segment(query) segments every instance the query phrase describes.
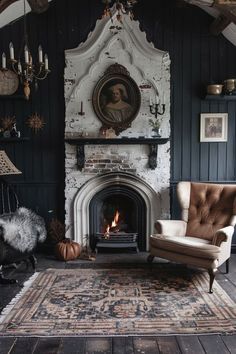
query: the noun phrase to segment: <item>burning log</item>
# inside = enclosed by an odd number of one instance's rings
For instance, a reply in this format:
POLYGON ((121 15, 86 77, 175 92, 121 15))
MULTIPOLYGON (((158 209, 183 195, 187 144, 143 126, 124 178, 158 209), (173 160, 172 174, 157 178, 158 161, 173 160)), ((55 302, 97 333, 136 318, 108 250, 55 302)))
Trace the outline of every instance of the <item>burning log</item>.
POLYGON ((111 224, 112 225, 107 225, 105 231, 104 235, 107 239, 109 238, 109 234, 110 232, 117 233, 121 231, 125 231, 124 232, 127 230, 128 226, 127 224, 123 223, 123 220, 120 220, 120 214, 118 210, 117 210, 115 214, 114 218, 111 224))

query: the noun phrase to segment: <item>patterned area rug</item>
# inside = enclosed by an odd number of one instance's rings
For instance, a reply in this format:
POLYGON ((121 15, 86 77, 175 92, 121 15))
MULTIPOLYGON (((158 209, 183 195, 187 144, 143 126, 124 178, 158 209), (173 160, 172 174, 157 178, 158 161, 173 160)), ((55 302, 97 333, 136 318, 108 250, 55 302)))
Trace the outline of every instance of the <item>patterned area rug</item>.
POLYGON ((236 332, 236 305, 215 281, 213 294, 208 294, 208 277, 206 273, 193 272, 183 275, 179 272, 172 272, 170 268, 160 267, 154 269, 82 269, 64 270, 50 269, 37 275, 31 285, 26 289, 4 310, 0 320, 0 336, 88 336, 145 335, 209 333, 231 333, 236 332))

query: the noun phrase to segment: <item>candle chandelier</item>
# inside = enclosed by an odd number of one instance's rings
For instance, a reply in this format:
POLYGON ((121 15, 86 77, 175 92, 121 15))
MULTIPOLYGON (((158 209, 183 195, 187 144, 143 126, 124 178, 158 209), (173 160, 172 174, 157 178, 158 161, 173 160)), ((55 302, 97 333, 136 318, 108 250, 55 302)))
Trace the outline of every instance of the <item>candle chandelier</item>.
MULTIPOLYGON (((9 61, 12 69, 19 77, 20 81, 24 87, 24 94, 27 99, 29 99, 30 93, 30 85, 34 82, 36 89, 38 84, 38 80, 43 80, 47 77, 50 72, 48 62, 48 57, 46 53, 43 59, 43 52, 42 47, 43 46, 39 45, 38 50, 38 63, 33 63, 32 55, 29 47, 28 38, 26 16, 26 4, 25 0, 24 1, 24 14, 23 18, 24 32, 23 38, 18 57, 19 58, 15 59, 14 51, 14 47, 12 41, 9 45, 10 57, 9 61), (21 57, 24 57, 23 61, 21 57)), ((4 52, 2 55, 2 70, 6 69, 6 56, 4 52)))
POLYGON ((132 20, 134 16, 133 13, 133 7, 137 2, 139 0, 114 0, 116 1, 108 0, 102 0, 102 1, 105 5, 104 11, 103 13, 103 17, 110 16, 110 17, 112 21, 112 14, 111 9, 114 3, 115 3, 117 11, 116 19, 121 23, 122 23, 122 14, 126 14, 129 15, 129 16, 132 20))

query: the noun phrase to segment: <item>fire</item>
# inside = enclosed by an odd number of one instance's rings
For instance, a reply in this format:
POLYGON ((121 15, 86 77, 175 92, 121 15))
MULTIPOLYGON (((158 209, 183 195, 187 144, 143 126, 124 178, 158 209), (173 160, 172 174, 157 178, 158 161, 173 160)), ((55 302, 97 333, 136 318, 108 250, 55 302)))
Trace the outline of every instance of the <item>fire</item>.
POLYGON ((109 224, 106 229, 105 234, 108 238, 109 236, 110 227, 111 228, 113 228, 117 226, 119 221, 119 218, 120 214, 118 210, 117 210, 115 214, 114 218, 110 226, 109 224))
POLYGON ((111 227, 113 227, 117 226, 119 219, 119 215, 120 215, 118 211, 118 209, 115 214, 115 216, 112 222, 111 227))

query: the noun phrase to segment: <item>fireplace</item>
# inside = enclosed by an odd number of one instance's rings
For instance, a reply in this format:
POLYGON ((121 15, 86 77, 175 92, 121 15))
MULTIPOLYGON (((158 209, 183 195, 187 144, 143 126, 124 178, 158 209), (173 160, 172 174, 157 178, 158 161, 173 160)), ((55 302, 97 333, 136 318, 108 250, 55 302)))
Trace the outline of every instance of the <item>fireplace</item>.
POLYGON ((139 193, 131 188, 126 186, 110 186, 102 190, 95 195, 90 202, 89 213, 90 245, 92 249, 95 249, 98 239, 99 239, 99 247, 121 248, 134 247, 142 251, 146 250, 146 207, 145 202, 139 193))
POLYGON ((137 233, 138 249, 147 251, 149 247, 149 235, 154 232, 154 227, 155 221, 162 212, 161 206, 162 194, 158 194, 152 187, 141 178, 132 174, 123 172, 107 173, 91 178, 78 189, 72 202, 68 197, 68 203, 73 206, 73 222, 68 222, 69 226, 66 233, 73 232, 75 241, 81 244, 82 248, 90 245, 94 234, 104 231, 103 219, 107 219, 108 224, 113 215, 108 213, 108 210, 114 210, 117 205, 125 216, 125 220, 123 224, 127 224, 126 231, 130 233, 137 233))
POLYGON ((170 132, 170 61, 168 53, 157 49, 147 41, 145 33, 141 31, 139 21, 130 21, 124 16, 121 30, 114 34, 110 29, 110 18, 98 20, 94 30, 84 43, 75 48, 65 52, 66 63, 65 74, 65 101, 66 105, 65 120, 65 214, 66 236, 76 241, 86 250, 91 244, 96 233, 104 234, 104 221, 109 224, 117 206, 125 220, 122 227, 122 231, 114 232, 114 237, 119 236, 118 232, 125 234, 137 234, 138 249, 147 251, 149 247, 149 235, 155 232, 155 220, 169 213, 170 149, 170 143, 168 139, 170 132), (99 95, 96 88, 107 69, 117 63, 125 68, 139 89, 141 97, 140 107, 137 116, 127 126, 123 126, 120 135, 116 136, 108 129, 106 137, 102 134, 103 130, 103 121, 98 113, 98 108, 102 110, 102 95, 99 95), (166 140, 165 144, 157 145, 151 135, 150 118, 155 118, 150 114, 149 100, 155 100, 159 97, 165 107, 165 113, 157 118, 161 120, 162 138, 166 140), (77 109, 83 106, 83 112, 77 109))

